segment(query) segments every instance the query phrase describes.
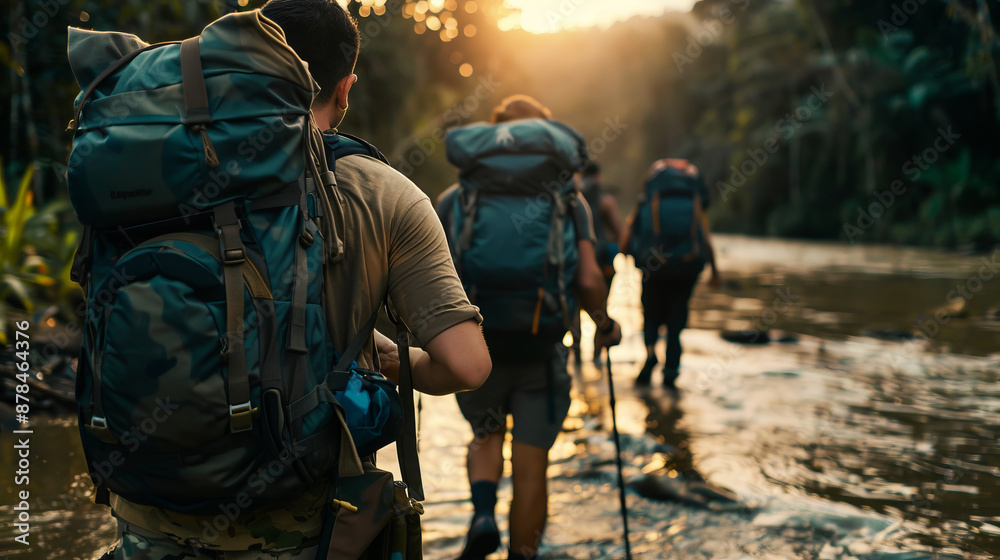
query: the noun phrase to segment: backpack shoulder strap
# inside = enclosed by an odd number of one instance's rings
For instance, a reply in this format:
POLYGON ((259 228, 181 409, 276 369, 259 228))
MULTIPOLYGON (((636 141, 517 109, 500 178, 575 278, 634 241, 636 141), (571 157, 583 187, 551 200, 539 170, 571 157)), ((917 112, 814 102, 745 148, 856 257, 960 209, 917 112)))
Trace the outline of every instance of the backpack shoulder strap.
POLYGON ((651 197, 651 213, 653 232, 655 236, 659 236, 661 232, 660 213, 660 192, 654 192, 651 197))
POLYGON ((397 457, 403 481, 408 488, 410 498, 419 501, 424 501, 424 493, 418 453, 412 370, 409 358, 409 333, 403 322, 387 307, 388 315, 396 327, 396 339, 399 362, 398 388, 401 397, 403 414, 403 423, 397 443, 397 457))
POLYGON ((570 218, 574 227, 576 228, 576 239, 579 241, 588 239, 596 241, 595 216, 593 209, 588 203, 584 204, 576 194, 570 193, 566 198, 566 213, 570 218))
POLYGON ((335 160, 344 157, 352 155, 365 155, 378 160, 388 165, 388 161, 382 153, 372 144, 356 136, 337 131, 333 134, 323 133, 323 139, 327 149, 328 157, 331 170, 333 169, 335 160))
MULTIPOLYGON (((556 195, 553 200, 552 216, 548 246, 549 264, 554 267, 559 292, 556 296, 561 309, 566 330, 572 330, 573 324, 570 315, 566 282, 566 267, 564 226, 568 217, 575 230, 574 235, 579 241, 581 225, 587 228, 591 227, 589 223, 579 224, 576 209, 581 203, 574 191, 562 195, 556 195)), ((533 334, 537 333, 539 306, 536 310, 536 319, 533 329, 533 334)))
POLYGON ((94 231, 92 227, 88 225, 84 225, 79 246, 73 258, 70 274, 71 280, 79 285, 86 290, 89 283, 94 239, 94 231))

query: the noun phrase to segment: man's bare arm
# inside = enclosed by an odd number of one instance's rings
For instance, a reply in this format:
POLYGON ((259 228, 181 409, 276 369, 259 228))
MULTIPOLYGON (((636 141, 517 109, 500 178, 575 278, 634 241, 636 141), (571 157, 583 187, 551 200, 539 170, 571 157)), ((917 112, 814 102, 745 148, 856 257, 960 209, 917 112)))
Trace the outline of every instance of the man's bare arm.
MULTIPOLYGON (((478 388, 487 378, 492 368, 491 360, 479 325, 470 319, 443 331, 426 344, 426 349, 408 348, 415 389, 421 392, 434 395, 443 395, 478 388)), ((399 359, 395 342, 376 331, 376 344, 383 374, 398 383, 399 359)))
POLYGON ((606 194, 601 197, 600 204, 600 213, 603 223, 610 227, 612 234, 612 239, 617 242, 621 236, 623 229, 623 221, 621 217, 619 207, 614 196, 606 194))
POLYGON ((597 326, 599 337, 597 343, 603 347, 608 347, 618 344, 621 339, 621 333, 620 326, 607 314, 607 288, 604 276, 597 263, 593 242, 586 240, 578 242, 579 264, 576 277, 576 287, 581 306, 590 316, 597 326))

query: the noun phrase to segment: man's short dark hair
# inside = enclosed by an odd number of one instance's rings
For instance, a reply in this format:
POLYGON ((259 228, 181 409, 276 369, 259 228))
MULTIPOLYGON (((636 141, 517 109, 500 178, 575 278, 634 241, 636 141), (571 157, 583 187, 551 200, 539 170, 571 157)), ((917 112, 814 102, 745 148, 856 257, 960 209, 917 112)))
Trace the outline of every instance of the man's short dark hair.
POLYGON ((601 173, 601 167, 598 163, 593 161, 589 161, 583 169, 582 174, 585 177, 595 177, 601 173))
POLYGON ((551 111, 535 99, 527 95, 521 94, 517 94, 506 98, 496 107, 492 110, 491 123, 496 124, 522 119, 539 118, 548 120, 552 118, 551 111))
POLYGON ((322 90, 314 103, 320 107, 330 101, 339 82, 354 71, 360 47, 360 36, 356 22, 336 0, 271 0, 260 9, 262 14, 279 25, 285 34, 287 42, 301 59, 308 63, 310 72, 322 90))

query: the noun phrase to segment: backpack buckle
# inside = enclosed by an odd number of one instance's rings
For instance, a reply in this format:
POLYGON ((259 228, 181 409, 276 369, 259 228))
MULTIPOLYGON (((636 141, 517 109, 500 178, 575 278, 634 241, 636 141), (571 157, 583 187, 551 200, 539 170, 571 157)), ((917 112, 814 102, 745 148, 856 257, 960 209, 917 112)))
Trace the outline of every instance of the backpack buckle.
POLYGON ((252 429, 252 410, 250 401, 243 403, 229 406, 230 418, 230 426, 233 433, 248 431, 252 429))
POLYGON ((246 260, 246 255, 244 249, 241 247, 236 248, 226 249, 223 253, 223 263, 226 265, 236 265, 243 264, 246 260))
POLYGON ((117 440, 115 439, 107 425, 107 420, 103 417, 95 415, 91 417, 91 422, 87 427, 93 435, 105 443, 117 443, 117 440))

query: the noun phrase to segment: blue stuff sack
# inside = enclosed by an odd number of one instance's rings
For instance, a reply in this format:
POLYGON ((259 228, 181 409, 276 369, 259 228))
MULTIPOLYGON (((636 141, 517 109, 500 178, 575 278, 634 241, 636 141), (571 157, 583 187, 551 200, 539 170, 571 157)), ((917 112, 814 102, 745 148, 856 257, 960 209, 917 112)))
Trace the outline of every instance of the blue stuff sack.
POLYGON ((380 373, 354 367, 347 378, 343 389, 333 391, 334 396, 343 408, 349 429, 360 457, 371 455, 397 439, 401 430, 403 417, 401 400, 395 384, 380 373))

